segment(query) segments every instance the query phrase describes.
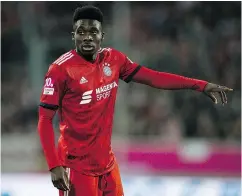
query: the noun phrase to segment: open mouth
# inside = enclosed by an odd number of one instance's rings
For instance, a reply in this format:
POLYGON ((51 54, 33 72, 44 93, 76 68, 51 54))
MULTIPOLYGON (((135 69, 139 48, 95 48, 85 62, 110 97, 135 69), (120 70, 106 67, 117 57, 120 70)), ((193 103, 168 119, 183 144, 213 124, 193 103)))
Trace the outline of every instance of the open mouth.
POLYGON ((83 51, 90 51, 94 50, 94 46, 90 45, 83 45, 82 48, 83 51))

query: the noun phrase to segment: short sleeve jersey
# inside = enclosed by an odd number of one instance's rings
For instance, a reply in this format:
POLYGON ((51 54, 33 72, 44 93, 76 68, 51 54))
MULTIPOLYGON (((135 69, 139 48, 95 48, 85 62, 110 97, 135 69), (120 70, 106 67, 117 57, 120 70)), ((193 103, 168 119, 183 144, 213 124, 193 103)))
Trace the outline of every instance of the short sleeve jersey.
POLYGON ((140 68, 139 64, 134 63, 122 53, 114 49, 109 48, 105 48, 100 50, 94 63, 91 63, 85 60, 73 50, 66 53, 59 57, 56 61, 52 63, 45 77, 45 82, 40 100, 40 106, 58 111, 60 122, 60 137, 58 143, 58 154, 63 166, 68 166, 88 175, 100 175, 111 171, 115 162, 115 158, 111 148, 111 138, 115 103, 117 91, 119 83, 119 78, 129 83, 140 68))

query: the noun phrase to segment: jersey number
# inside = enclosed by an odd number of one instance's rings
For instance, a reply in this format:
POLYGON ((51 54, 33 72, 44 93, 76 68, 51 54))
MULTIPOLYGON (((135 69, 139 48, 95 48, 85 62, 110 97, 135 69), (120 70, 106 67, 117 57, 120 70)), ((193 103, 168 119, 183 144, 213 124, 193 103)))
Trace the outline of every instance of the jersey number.
POLYGON ((45 83, 45 87, 53 87, 52 81, 51 78, 46 78, 45 83))

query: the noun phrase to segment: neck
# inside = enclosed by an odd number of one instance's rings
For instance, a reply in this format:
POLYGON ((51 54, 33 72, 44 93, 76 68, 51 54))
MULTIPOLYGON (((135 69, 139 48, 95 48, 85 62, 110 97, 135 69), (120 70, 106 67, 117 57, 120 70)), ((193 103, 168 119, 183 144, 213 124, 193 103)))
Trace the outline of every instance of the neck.
POLYGON ((92 62, 94 62, 96 60, 97 54, 98 53, 96 53, 92 55, 83 55, 76 47, 76 52, 83 58, 87 61, 92 62))

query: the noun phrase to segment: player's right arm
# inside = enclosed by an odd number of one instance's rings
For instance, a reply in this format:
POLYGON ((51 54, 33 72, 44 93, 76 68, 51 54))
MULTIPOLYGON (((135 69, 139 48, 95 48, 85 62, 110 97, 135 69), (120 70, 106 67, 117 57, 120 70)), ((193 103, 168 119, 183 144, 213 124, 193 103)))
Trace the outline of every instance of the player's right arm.
POLYGON ((54 131, 52 122, 56 112, 61 102, 61 97, 63 97, 65 90, 65 76, 63 71, 62 71, 60 66, 54 64, 50 66, 50 67, 45 77, 45 82, 43 87, 41 96, 40 101, 39 113, 38 130, 42 147, 47 161, 48 167, 51 173, 52 181, 55 187, 59 189, 64 191, 69 189, 68 185, 68 181, 67 174, 64 169, 61 165, 58 158, 55 143, 54 131))

